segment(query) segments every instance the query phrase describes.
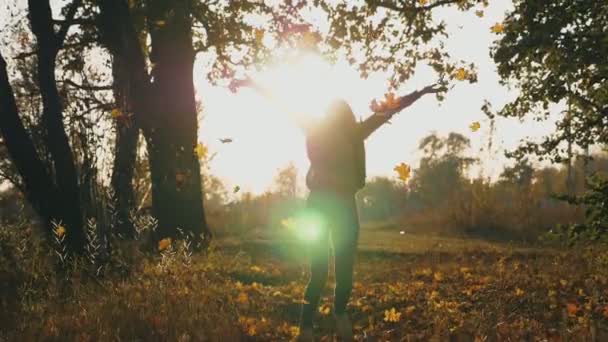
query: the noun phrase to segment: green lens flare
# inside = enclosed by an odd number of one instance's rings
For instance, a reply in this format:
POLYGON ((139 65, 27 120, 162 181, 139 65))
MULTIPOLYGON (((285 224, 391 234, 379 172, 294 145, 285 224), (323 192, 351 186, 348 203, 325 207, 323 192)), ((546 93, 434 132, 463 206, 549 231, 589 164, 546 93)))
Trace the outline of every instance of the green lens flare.
POLYGON ((316 240, 320 237, 323 227, 323 221, 321 215, 313 211, 307 210, 300 215, 297 220, 296 225, 296 233, 298 238, 305 241, 312 241, 316 240))

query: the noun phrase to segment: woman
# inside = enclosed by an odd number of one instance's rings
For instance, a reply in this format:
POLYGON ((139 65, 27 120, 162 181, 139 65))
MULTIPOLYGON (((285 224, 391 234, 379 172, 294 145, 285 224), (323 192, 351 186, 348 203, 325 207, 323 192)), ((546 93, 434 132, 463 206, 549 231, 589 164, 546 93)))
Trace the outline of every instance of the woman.
POLYGON ((398 106, 392 110, 375 113, 363 122, 358 123, 350 107, 345 101, 339 100, 331 104, 323 121, 309 131, 306 138, 307 153, 310 161, 310 167, 307 174, 306 183, 310 191, 307 201, 307 210, 317 213, 323 218, 319 236, 310 245, 310 278, 305 292, 300 321, 299 341, 312 341, 313 318, 316 313, 321 293, 325 286, 328 274, 330 237, 333 244, 336 286, 335 284, 333 313, 338 336, 345 342, 353 339, 352 326, 345 310, 352 291, 353 269, 359 233, 359 223, 355 197, 356 192, 365 185, 365 157, 364 140, 396 113, 409 106, 424 94, 435 93, 436 89, 432 87, 426 87, 400 99, 398 106))
MULTIPOLYGON (((359 233, 359 222, 355 198, 355 193, 365 185, 365 156, 364 141, 383 124, 389 121, 394 114, 409 106, 425 94, 435 93, 439 91, 433 86, 429 86, 420 91, 416 91, 399 99, 396 106, 386 110, 379 110, 362 122, 357 122, 349 105, 343 100, 334 101, 329 107, 323 119, 312 123, 304 118, 296 116, 296 121, 305 130, 307 154, 311 164, 306 177, 306 184, 310 191, 307 201, 306 215, 314 215, 321 218, 319 232, 315 240, 309 241, 310 277, 304 296, 305 303, 301 309, 299 341, 313 341, 313 321, 328 274, 330 237, 333 245, 336 283, 333 312, 336 324, 336 332, 343 341, 351 341, 353 337, 352 326, 346 311, 346 307, 352 291, 354 261, 359 233)), ((254 84, 250 79, 237 85, 252 87, 267 97, 273 98, 269 92, 254 84)))

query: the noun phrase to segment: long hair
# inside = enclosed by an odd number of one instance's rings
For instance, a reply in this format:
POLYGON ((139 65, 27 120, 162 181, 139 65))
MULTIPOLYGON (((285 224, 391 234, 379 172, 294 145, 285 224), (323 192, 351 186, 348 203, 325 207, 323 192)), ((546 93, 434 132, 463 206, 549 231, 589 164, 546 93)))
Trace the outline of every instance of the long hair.
POLYGON ((354 135, 357 124, 356 118, 349 104, 345 100, 339 99, 331 102, 327 109, 326 114, 327 124, 326 128, 330 131, 337 133, 342 133, 350 136, 354 135))

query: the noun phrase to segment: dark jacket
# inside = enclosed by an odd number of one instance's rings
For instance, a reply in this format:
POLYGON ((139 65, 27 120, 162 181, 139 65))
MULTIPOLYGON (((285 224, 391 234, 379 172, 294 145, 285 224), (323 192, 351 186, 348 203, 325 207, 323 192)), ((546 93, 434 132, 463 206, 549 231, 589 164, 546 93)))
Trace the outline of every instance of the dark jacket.
POLYGON ((364 142, 367 137, 384 123, 388 121, 390 117, 374 114, 364 121, 357 123, 354 129, 331 130, 321 127, 307 134, 306 141, 307 154, 310 161, 310 167, 307 173, 306 180, 307 187, 312 191, 316 190, 337 192, 347 194, 354 194, 365 185, 366 173, 366 163, 364 142))

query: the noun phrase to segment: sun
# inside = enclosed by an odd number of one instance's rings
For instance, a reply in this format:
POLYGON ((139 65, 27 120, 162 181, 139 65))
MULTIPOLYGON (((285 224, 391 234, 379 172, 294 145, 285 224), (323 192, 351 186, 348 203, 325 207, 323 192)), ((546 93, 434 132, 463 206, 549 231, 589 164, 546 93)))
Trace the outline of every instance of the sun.
POLYGON ((258 82, 272 93, 275 98, 279 100, 285 109, 314 120, 322 117, 331 101, 338 97, 337 90, 342 86, 339 77, 330 63, 317 54, 307 53, 294 58, 290 58, 279 64, 271 66, 265 71, 257 75, 258 82))

